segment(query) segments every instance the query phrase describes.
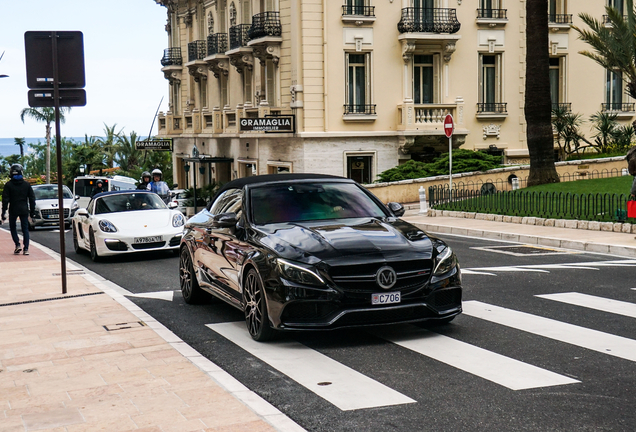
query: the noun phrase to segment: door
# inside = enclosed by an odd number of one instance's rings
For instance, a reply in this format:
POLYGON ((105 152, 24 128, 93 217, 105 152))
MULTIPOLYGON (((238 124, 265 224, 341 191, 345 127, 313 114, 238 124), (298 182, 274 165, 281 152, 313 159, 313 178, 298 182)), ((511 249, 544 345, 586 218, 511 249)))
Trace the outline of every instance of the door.
POLYGON ((372 170, 373 156, 356 156, 347 156, 347 177, 354 180, 359 183, 364 184, 368 184, 372 183, 372 170))

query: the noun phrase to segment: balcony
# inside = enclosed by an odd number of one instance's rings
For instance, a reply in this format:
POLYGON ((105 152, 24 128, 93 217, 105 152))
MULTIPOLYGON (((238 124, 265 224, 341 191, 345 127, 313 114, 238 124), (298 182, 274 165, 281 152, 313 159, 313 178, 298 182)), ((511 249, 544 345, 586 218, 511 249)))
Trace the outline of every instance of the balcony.
POLYGON ((352 23, 357 25, 361 25, 367 23, 372 23, 376 20, 375 13, 375 6, 346 5, 342 5, 342 23, 352 23))
POLYGON ((477 9, 477 24, 487 25, 493 27, 501 25, 505 25, 508 21, 507 16, 507 9, 477 9))
POLYGON ((206 57, 207 51, 207 44, 205 40, 199 40, 188 43, 188 62, 194 62, 192 61, 202 60, 206 57))
POLYGON ((398 24, 398 31, 401 33, 444 33, 453 34, 459 31, 461 25, 457 19, 455 9, 429 8, 416 8, 411 7, 407 8, 403 8, 400 22, 398 24))
POLYGON ((343 121, 356 121, 361 122, 370 121, 374 121, 377 119, 376 106, 375 104, 345 104, 344 106, 343 121))
POLYGON ((572 103, 552 103, 551 110, 552 108, 553 114, 556 112, 567 113, 571 113, 572 111, 571 107, 572 103))
POLYGON ((269 37, 281 37, 282 31, 279 12, 270 11, 268 12, 264 12, 257 14, 252 17, 252 24, 248 32, 249 39, 253 41, 260 38, 269 37))
POLYGON ((618 119, 623 119, 632 118, 636 114, 635 107, 635 103, 602 103, 602 111, 611 113, 616 115, 618 119))
POLYGON ((212 34, 207 37, 207 57, 212 56, 219 54, 224 54, 228 49, 228 33, 215 33, 217 34, 212 34))
POLYGON ((240 24, 231 27, 229 31, 230 45, 230 50, 234 50, 243 47, 247 47, 247 43, 250 41, 249 35, 249 31, 252 25, 246 24, 240 24))
POLYGON ((181 47, 176 47, 174 48, 169 48, 165 49, 161 62, 162 66, 166 67, 167 66, 182 66, 182 62, 181 47))
POLYGON ((477 103, 477 118, 482 119, 501 119, 507 117, 507 103, 477 103))
MULTIPOLYGON (((612 25, 608 15, 603 15, 603 22, 606 27, 611 27, 612 25)), ((623 20, 627 22, 628 18, 628 16, 627 15, 623 15, 623 20)))
POLYGON ((560 30, 569 30, 573 21, 572 20, 572 14, 548 14, 548 21, 549 27, 551 31, 556 32, 560 30))

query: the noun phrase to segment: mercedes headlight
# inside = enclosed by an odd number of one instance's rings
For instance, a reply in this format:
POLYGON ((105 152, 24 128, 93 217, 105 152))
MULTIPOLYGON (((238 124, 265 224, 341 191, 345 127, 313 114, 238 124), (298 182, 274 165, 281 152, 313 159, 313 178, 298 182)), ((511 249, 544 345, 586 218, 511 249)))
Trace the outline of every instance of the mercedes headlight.
POLYGON ((433 275, 438 276, 445 274, 452 270, 457 264, 456 256, 450 247, 445 245, 438 246, 438 254, 435 260, 435 265, 433 275))
POLYGON ((180 213, 176 214, 174 214, 172 220, 172 226, 175 227, 180 227, 184 225, 185 223, 185 217, 180 213))
POLYGON ((104 232, 117 232, 117 228, 110 222, 106 220, 100 220, 99 223, 99 228, 104 232))
POLYGON ((72 210, 78 209, 79 207, 79 203, 76 201, 74 201, 72 205, 72 210))
POLYGON ((279 258, 277 261, 277 267, 280 275, 285 279, 294 282, 307 285, 320 286, 325 284, 324 280, 315 272, 300 265, 279 258))

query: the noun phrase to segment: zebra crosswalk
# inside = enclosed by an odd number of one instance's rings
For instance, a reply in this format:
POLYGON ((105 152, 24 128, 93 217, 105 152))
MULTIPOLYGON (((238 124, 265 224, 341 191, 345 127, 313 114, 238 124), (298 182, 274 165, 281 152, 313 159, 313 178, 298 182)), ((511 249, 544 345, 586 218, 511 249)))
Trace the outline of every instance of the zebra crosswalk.
MULTIPOLYGON (((250 338, 242 322, 206 325, 211 329, 343 411, 412 403, 417 401, 323 354, 289 338, 271 343, 257 343, 250 338)), ((473 344, 412 325, 373 328, 369 333, 398 347, 444 364, 514 391, 554 386, 577 385, 581 380, 485 349, 473 344)), ((464 314, 477 319, 626 360, 636 362, 636 340, 603 332, 532 314, 478 301, 472 300, 463 302, 464 314)), ((554 301, 636 319, 636 304, 574 292, 536 295, 538 299, 554 301)))

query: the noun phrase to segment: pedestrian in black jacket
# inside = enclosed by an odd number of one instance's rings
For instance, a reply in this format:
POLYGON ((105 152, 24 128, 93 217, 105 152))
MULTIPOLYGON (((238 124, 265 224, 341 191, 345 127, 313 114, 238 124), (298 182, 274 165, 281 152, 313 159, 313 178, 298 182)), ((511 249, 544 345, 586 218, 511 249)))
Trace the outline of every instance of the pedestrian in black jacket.
POLYGON ((10 174, 11 180, 5 185, 2 196, 2 223, 6 218, 6 212, 8 206, 9 214, 9 224, 12 237, 15 244, 14 254, 19 254, 22 250, 17 232, 17 219, 20 218, 24 249, 22 254, 29 255, 29 229, 28 216, 35 217, 35 196, 31 185, 23 179, 23 170, 22 166, 18 164, 13 164, 10 169, 10 174))

